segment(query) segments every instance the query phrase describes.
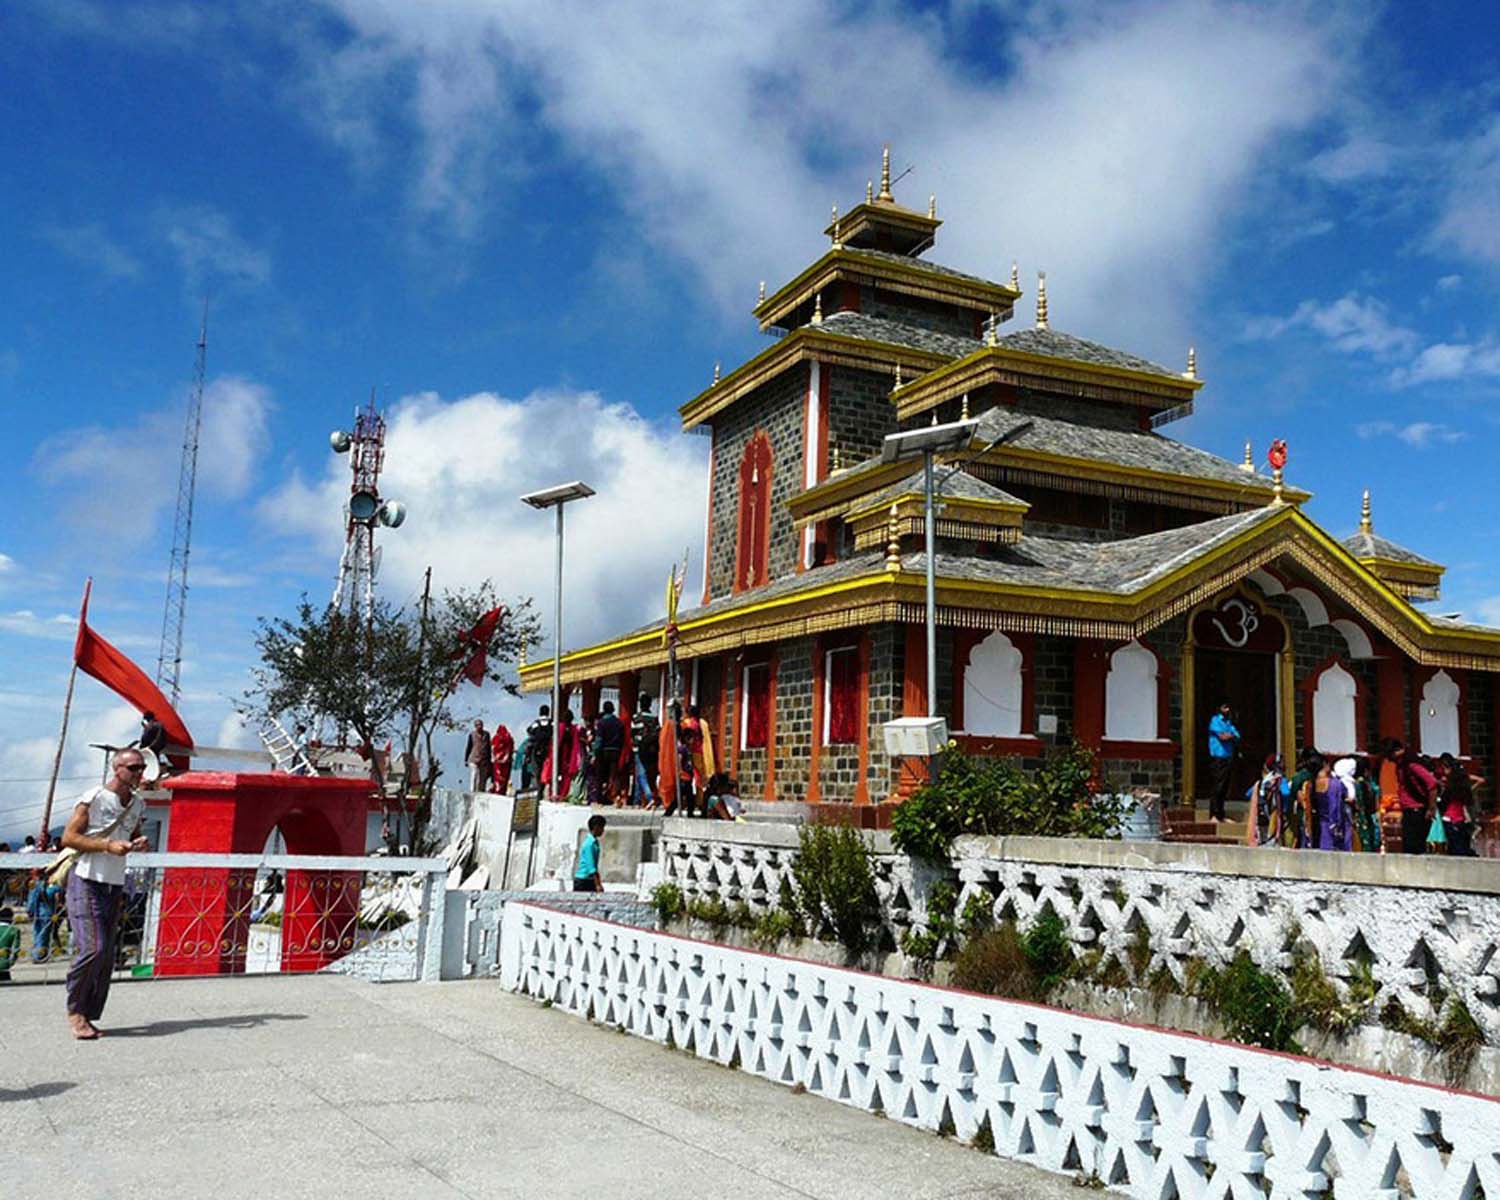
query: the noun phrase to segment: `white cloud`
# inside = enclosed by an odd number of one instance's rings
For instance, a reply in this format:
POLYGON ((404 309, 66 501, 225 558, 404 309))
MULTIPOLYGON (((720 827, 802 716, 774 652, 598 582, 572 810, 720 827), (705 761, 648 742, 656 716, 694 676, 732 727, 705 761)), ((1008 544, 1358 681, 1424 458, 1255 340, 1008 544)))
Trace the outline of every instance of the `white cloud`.
POLYGON ((1398 150, 1384 139, 1359 133, 1338 146, 1315 156, 1308 163, 1309 173, 1328 183, 1346 183, 1386 174, 1391 170, 1399 156, 1398 150))
POLYGON ((237 231, 227 215, 207 206, 166 208, 157 213, 161 237, 175 254, 190 291, 198 293, 206 286, 238 285, 259 286, 269 282, 272 267, 269 254, 246 241, 237 231))
POLYGON ((1358 424, 1355 429, 1357 436, 1365 440, 1383 436, 1394 436, 1414 448, 1423 449, 1442 444, 1453 444, 1467 439, 1468 434, 1442 423, 1423 421, 1417 421, 1402 425, 1386 420, 1378 420, 1358 424))
MULTIPOLYGON (((163 509, 175 502, 177 482, 175 467, 183 430, 184 401, 146 413, 132 424, 120 427, 89 426, 56 435, 41 443, 32 463, 45 481, 65 488, 63 512, 76 523, 109 533, 128 542, 149 535, 163 509), (163 447, 171 448, 167 469, 131 473, 128 483, 130 504, 123 506, 119 465, 125 462, 160 461, 163 447)), ((205 386, 197 468, 198 495, 227 499, 238 498, 248 492, 256 468, 270 444, 269 416, 274 406, 265 386, 239 376, 222 376, 205 386)))
MULTIPOLYGON (((54 832, 64 821, 76 796, 100 779, 101 755, 90 743, 121 745, 136 737, 139 730, 139 716, 132 707, 118 703, 99 708, 91 707, 92 698, 82 694, 82 702, 75 705, 54 802, 51 823, 54 832)), ((35 834, 39 828, 57 744, 55 735, 0 740, 0 839, 17 845, 26 834, 35 834)))
POLYGON ((42 230, 41 236, 60 251, 77 261, 96 270, 110 281, 134 278, 140 274, 142 267, 139 260, 111 237, 99 222, 70 226, 50 226, 42 230))
POLYGON ((1288 317, 1258 317, 1247 323, 1244 336, 1252 340, 1272 339, 1292 330, 1307 329, 1320 334, 1340 350, 1349 353, 1363 352, 1378 357, 1407 356, 1417 351, 1421 341, 1417 333, 1391 321, 1386 304, 1376 299, 1350 293, 1330 303, 1306 300, 1288 317))
POLYGON ((1500 596, 1492 596, 1476 602, 1475 611, 1477 619, 1481 623, 1500 628, 1500 596))
POLYGON ((784 276, 805 263, 832 202, 854 203, 885 139, 894 141, 897 167, 918 166, 897 197, 920 209, 931 190, 955 221, 941 232, 938 258, 1004 276, 1012 256, 1051 273, 1059 327, 1179 338, 1219 229, 1235 216, 1252 174, 1285 150, 1284 138, 1322 113, 1340 84, 1343 57, 1356 40, 1280 6, 1268 9, 1173 0, 1022 23, 986 53, 1015 67, 1002 82, 957 67, 956 43, 973 36, 964 12, 902 18, 889 9, 789 4, 664 11, 657 5, 443 1, 408 7, 371 0, 327 0, 348 25, 335 37, 301 30, 304 110, 328 138, 365 156, 383 141, 373 131, 392 123, 415 134, 419 161, 409 174, 415 211, 446 216, 463 232, 481 219, 497 174, 555 154, 586 164, 656 246, 693 268, 724 305, 739 307, 760 278, 784 276))
POLYGON ((47 617, 40 616, 31 610, 22 609, 0 614, 0 631, 21 636, 59 640, 70 640, 75 636, 77 628, 77 616, 62 613, 47 617))
POLYGON ((1447 173, 1447 189, 1433 236, 1438 246, 1487 263, 1500 263, 1500 116, 1496 116, 1466 145, 1459 150, 1454 168, 1447 173))
POLYGON ((1392 373, 1392 382, 1398 386, 1404 386, 1469 378, 1500 378, 1500 342, 1492 337, 1475 343, 1436 343, 1423 349, 1408 366, 1398 369, 1392 373))
POLYGON ((1449 274, 1441 277, 1437 280, 1435 286, 1438 291, 1444 292, 1458 289, 1462 285, 1463 277, 1459 274, 1449 274))
MULTIPOLYGON (((577 646, 633 627, 659 615, 665 571, 691 546, 695 587, 703 540, 707 443, 646 422, 630 406, 608 404, 593 392, 539 391, 518 402, 484 392, 446 403, 430 392, 404 398, 389 412, 382 494, 408 504, 409 516, 402 528, 377 534, 383 555, 381 587, 398 602, 419 592, 424 569, 433 566, 435 588, 471 585, 491 577, 503 595, 533 593, 544 619, 550 616, 555 543, 553 517, 522 506, 519 495, 562 481, 581 478, 596 489, 598 496, 569 506, 566 513, 565 642, 577 646)), ((347 459, 330 456, 327 474, 319 481, 290 480, 262 502, 261 510, 271 528, 316 539, 326 554, 331 576, 343 538, 341 507, 349 487, 347 459)))

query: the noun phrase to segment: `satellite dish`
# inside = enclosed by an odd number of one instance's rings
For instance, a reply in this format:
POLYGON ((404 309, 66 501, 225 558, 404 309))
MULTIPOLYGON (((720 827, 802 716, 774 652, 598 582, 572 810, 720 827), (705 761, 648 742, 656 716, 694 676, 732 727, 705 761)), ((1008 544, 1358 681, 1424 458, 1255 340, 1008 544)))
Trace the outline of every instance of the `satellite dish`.
POLYGON ((379 518, 382 524, 392 529, 400 527, 406 518, 406 508, 403 503, 393 500, 387 500, 382 506, 379 514, 379 518))
POLYGON ((349 511, 352 518, 357 521, 368 522, 374 518, 380 506, 376 494, 366 491, 357 491, 351 497, 349 503, 349 511))
POLYGON ((330 447, 335 453, 344 454, 351 448, 352 440, 348 432, 341 430, 335 430, 329 436, 330 447))
POLYGON ((139 752, 142 757, 145 767, 143 775, 143 783, 152 784, 159 780, 162 774, 162 768, 161 761, 155 751, 147 748, 140 748, 139 752))

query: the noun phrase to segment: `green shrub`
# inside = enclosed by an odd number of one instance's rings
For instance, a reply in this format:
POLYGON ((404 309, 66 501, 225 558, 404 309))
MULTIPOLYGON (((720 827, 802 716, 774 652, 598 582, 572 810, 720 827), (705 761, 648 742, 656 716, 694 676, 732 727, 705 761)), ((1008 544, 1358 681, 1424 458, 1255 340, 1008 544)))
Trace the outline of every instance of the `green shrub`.
POLYGON ((971 895, 964 907, 960 924, 961 931, 965 937, 971 938, 988 931, 994 928, 994 906, 991 897, 983 893, 971 895))
POLYGON ((666 924, 676 919, 684 910, 684 896, 680 887, 671 883, 662 883, 651 891, 651 903, 661 923, 666 924))
POLYGON ((686 912, 689 917, 708 925, 713 929, 718 930, 728 927, 731 923, 731 913, 729 908, 721 898, 694 898, 687 901, 686 912))
POLYGON ((879 924, 880 908, 874 882, 873 857, 868 844, 859 831, 850 827, 804 825, 799 828, 799 852, 792 869, 796 882, 796 907, 807 929, 816 936, 832 933, 852 955, 859 955, 871 944, 872 929, 879 924))
POLYGON ((926 979, 926 972, 937 958, 940 943, 938 937, 929 931, 913 927, 903 932, 900 941, 901 951, 922 969, 922 975, 926 979))
POLYGON ((954 986, 978 993, 1026 1001, 1041 1001, 1044 996, 1037 974, 1024 948, 1021 937, 1013 922, 1006 921, 991 931, 969 940, 959 952, 954 962, 951 980, 954 986))
POLYGON ((1278 978, 1260 969, 1245 951, 1240 951, 1228 966, 1220 970, 1209 967, 1197 973, 1195 992, 1223 1021, 1228 1035, 1234 1040, 1275 1050, 1292 1051, 1297 1048, 1294 1036, 1298 1023, 1294 1014, 1291 994, 1278 978))
POLYGON ((963 834, 1022 835, 1105 838, 1116 835, 1122 816, 1121 802, 1097 787, 1094 756, 1076 743, 1051 755, 1039 770, 1029 776, 1010 758, 972 757, 956 750, 945 754, 937 780, 924 786, 893 810, 892 841, 900 851, 936 863, 948 860, 953 839, 963 834))
POLYGON ((1022 948, 1038 979, 1043 994, 1049 993, 1059 983, 1068 977, 1074 965, 1074 956, 1066 925, 1062 918, 1049 905, 1022 935, 1022 948))
POLYGON ((1290 979, 1295 1023, 1340 1036, 1346 1035, 1364 1023, 1373 1000, 1375 989, 1368 965, 1357 966, 1346 997, 1325 973, 1315 952, 1301 952, 1295 957, 1290 979))
POLYGON ((795 915, 778 908, 766 911, 756 920, 751 928, 752 941, 764 947, 774 946, 783 939, 798 932, 798 924, 795 915))

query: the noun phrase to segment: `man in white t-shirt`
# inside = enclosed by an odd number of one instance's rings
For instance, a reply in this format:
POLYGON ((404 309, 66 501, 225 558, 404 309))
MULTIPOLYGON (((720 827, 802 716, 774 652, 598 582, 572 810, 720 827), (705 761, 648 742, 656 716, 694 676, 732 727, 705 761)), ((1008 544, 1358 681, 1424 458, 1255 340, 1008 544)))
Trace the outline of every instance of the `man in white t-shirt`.
POLYGON ((128 748, 114 752, 108 782, 80 796, 62 835, 62 846, 78 851, 78 860, 67 881, 67 912, 78 952, 67 977, 67 1012, 74 1038, 90 1041, 101 1036, 94 1024, 103 1013, 114 967, 123 902, 126 854, 147 849, 147 840, 139 835, 143 805, 134 803, 134 795, 146 767, 140 750, 128 748))

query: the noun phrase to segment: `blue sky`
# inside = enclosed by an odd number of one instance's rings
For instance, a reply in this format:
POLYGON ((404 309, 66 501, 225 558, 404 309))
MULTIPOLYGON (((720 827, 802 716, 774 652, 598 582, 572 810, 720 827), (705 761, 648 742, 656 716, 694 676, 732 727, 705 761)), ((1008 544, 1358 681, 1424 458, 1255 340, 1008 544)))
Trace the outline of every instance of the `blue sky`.
MULTIPOLYGON (((411 504, 407 526, 385 538, 384 585, 397 600, 413 596, 429 563, 441 585, 494 577, 504 592, 547 594, 550 527, 514 501, 526 489, 582 474, 601 490, 573 525, 570 628, 582 640, 652 617, 668 562, 689 547, 698 577, 706 441, 674 432, 675 406, 764 344, 747 314, 762 278, 773 288, 820 252, 829 205, 857 203, 888 139, 909 205, 935 194, 944 224, 933 259, 1002 279, 1019 260, 1029 315, 1035 271, 1047 270, 1052 326, 1178 365, 1195 343, 1204 387, 1197 415, 1169 432, 1227 456, 1286 437, 1292 481, 1317 493, 1308 511, 1336 534, 1349 533, 1369 485, 1379 531, 1449 565, 1441 609, 1500 621, 1500 568, 1491 497, 1500 370, 1500 17, 1491 6, 961 3, 714 6, 514 4, 485 0, 190 4, 25 0, 0 14, 0 401, 7 418, 12 480, 0 537, 0 777, 0 838, 27 815, 50 757, 79 590, 95 575, 95 626, 149 666, 156 660, 181 423, 201 302, 210 299, 209 391, 189 608, 185 713, 200 741, 244 740, 227 716, 243 682, 254 619, 329 590, 338 552, 340 468, 325 439, 375 387, 393 424, 387 491, 411 504)), ((81 682, 68 776, 92 769, 85 742, 123 736, 134 722, 97 684, 81 682)))

